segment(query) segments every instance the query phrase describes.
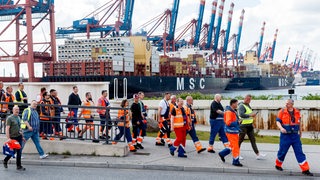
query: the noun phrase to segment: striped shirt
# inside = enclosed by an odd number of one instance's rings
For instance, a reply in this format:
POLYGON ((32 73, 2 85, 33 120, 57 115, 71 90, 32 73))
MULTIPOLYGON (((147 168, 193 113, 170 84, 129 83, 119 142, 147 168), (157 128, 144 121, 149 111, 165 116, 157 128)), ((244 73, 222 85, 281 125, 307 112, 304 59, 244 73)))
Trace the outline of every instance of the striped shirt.
POLYGON ((28 113, 29 113, 27 109, 25 110, 26 112, 24 114, 23 119, 22 117, 23 121, 28 121, 28 122, 33 129, 35 131, 39 131, 39 123, 40 125, 39 115, 37 111, 35 110, 37 109, 30 108, 31 110, 31 115, 29 120, 28 117, 28 113))

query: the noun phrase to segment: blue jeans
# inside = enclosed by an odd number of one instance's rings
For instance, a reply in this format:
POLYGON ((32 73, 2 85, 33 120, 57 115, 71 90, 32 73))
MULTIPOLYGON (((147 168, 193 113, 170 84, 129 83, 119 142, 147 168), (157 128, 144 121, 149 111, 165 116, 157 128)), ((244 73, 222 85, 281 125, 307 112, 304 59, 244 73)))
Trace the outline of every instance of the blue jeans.
POLYGON ((24 134, 25 142, 23 144, 22 149, 28 140, 29 139, 31 138, 35 145, 38 152, 40 156, 44 155, 44 152, 40 144, 39 135, 39 134, 38 130, 35 130, 31 131, 26 131, 22 134, 24 134))
POLYGON ((74 112, 74 117, 72 118, 73 122, 74 127, 75 126, 78 126, 78 121, 77 116, 78 112, 78 108, 73 108, 70 110, 74 112))
POLYGON ((217 134, 218 133, 219 133, 220 139, 223 143, 227 143, 228 141, 228 140, 225 133, 224 128, 225 124, 223 120, 220 120, 210 119, 210 124, 211 128, 210 132, 209 145, 213 145, 214 143, 215 138, 217 134))
MULTIPOLYGON (((147 124, 148 123, 143 123, 142 126, 141 132, 141 136, 144 137, 146 136, 147 124)), ((145 118, 144 120, 146 120, 145 118)))
POLYGON ((132 141, 132 137, 130 132, 130 128, 124 127, 125 126, 120 126, 118 127, 120 131, 119 134, 117 134, 114 140, 116 141, 120 140, 120 139, 125 133, 125 137, 128 143, 131 143, 132 141))
POLYGON ((55 118, 53 118, 54 124, 53 123, 55 131, 56 132, 61 132, 62 130, 60 126, 60 121, 61 123, 60 116, 60 112, 59 114, 55 114, 55 118))

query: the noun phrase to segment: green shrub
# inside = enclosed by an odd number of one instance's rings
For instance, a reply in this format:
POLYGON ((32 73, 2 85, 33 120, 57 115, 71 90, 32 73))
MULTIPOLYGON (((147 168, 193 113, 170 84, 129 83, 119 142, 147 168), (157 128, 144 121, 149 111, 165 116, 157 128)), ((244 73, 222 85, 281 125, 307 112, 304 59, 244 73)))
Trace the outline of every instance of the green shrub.
MULTIPOLYGON (((182 98, 182 99, 186 99, 187 96, 193 96, 191 97, 195 100, 213 100, 215 94, 203 94, 199 92, 195 92, 191 93, 184 92, 184 93, 177 94, 176 96, 182 98)), ((281 100, 283 96, 281 95, 276 96, 266 95, 261 95, 257 96, 252 96, 252 100, 281 100)), ((222 99, 225 100, 230 100, 233 98, 240 100, 243 100, 244 98, 244 96, 237 95, 239 96, 232 97, 228 97, 222 96, 222 99)), ((160 100, 164 97, 145 97, 145 100, 160 100)), ((318 95, 319 97, 319 101, 320 99, 320 95, 318 95)))
POLYGON ((302 99, 303 100, 320 100, 320 94, 316 93, 317 94, 313 94, 309 93, 307 96, 303 96, 302 99))

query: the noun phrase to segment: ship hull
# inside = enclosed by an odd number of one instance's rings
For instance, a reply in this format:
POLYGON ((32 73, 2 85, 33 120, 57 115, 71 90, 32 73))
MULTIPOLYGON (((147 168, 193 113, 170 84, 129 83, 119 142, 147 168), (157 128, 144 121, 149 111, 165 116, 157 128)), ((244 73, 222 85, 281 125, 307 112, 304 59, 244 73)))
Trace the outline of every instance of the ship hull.
POLYGON ((309 86, 320 85, 320 79, 307 79, 306 85, 309 86))
POLYGON ((229 83, 226 88, 226 90, 261 90, 274 89, 278 89, 287 88, 292 86, 293 78, 289 77, 290 78, 282 77, 241 77, 237 78, 233 78, 229 83))
POLYGON ((48 76, 43 78, 43 82, 84 82, 101 81, 110 82, 110 98, 122 98, 126 95, 130 98, 135 93, 142 91, 146 94, 152 96, 157 96, 161 95, 165 92, 168 92, 176 94, 184 92, 190 92, 213 93, 218 93, 223 92, 227 85, 231 79, 230 78, 198 77, 183 77, 167 76, 165 77, 157 76, 107 76, 48 76))

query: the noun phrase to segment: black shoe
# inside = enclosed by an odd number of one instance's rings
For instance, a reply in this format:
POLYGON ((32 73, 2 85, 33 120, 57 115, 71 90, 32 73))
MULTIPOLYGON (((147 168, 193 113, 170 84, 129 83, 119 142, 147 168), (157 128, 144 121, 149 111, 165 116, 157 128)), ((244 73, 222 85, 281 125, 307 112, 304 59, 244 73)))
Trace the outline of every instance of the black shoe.
POLYGON ((279 171, 283 171, 283 168, 279 166, 275 166, 275 168, 279 171))
POLYGON ((58 139, 63 140, 68 138, 65 136, 60 136, 60 138, 58 139))
POLYGON ((99 136, 99 139, 105 139, 107 138, 103 136, 99 136))
POLYGON ((161 139, 161 143, 165 144, 165 140, 163 139, 161 139))
POLYGON ((103 136, 106 140, 107 136, 109 140, 111 138, 108 134, 108 136, 105 134, 103 134, 103 136))
POLYGON ((161 142, 156 142, 155 145, 158 146, 165 146, 165 144, 161 142))
POLYGON ((206 148, 202 148, 201 150, 197 151, 197 153, 200 153, 206 150, 206 148))
POLYGON ((244 166, 240 163, 236 164, 232 164, 235 166, 240 167, 244 166))
POLYGON ((308 170, 304 171, 303 170, 302 174, 308 176, 313 176, 313 173, 312 173, 308 170))
POLYGON ((140 148, 136 145, 134 145, 135 149, 138 150, 140 148))
POLYGON ((187 155, 183 154, 184 155, 179 155, 178 153, 178 157, 185 158, 187 158, 187 155))
POLYGON ((144 149, 144 147, 140 144, 138 143, 136 146, 140 149, 144 149))
POLYGON ((173 144, 168 144, 168 148, 170 148, 172 145, 173 144))
POLYGON ((216 152, 212 149, 210 150, 206 151, 210 153, 214 153, 216 152))
POLYGON ((8 166, 7 162, 3 161, 4 168, 8 168, 8 166))
POLYGON ((136 152, 137 150, 136 149, 132 149, 132 150, 129 151, 131 152, 136 152))
POLYGON ((16 170, 21 171, 25 171, 27 169, 22 166, 20 166, 16 168, 18 169, 16 170))
POLYGON ((221 157, 222 162, 226 163, 225 162, 225 158, 221 155, 219 154, 220 159, 221 157))
POLYGON ((72 130, 68 130, 67 132, 74 133, 76 131, 72 130))
POLYGON ((101 142, 97 139, 93 139, 92 142, 94 143, 98 143, 101 142))

